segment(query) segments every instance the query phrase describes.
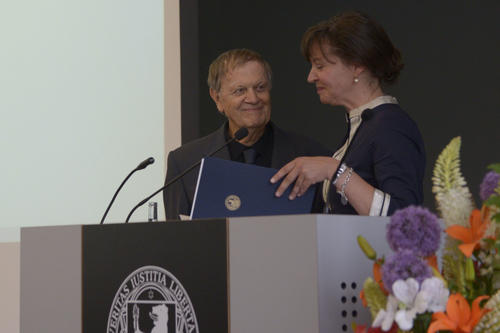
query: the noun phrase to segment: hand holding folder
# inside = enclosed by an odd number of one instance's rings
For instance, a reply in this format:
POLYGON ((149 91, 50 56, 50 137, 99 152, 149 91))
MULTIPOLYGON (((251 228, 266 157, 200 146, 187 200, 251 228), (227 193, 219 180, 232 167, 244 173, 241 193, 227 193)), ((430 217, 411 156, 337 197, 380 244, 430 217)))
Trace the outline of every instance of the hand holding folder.
POLYGON ((191 212, 191 218, 204 218, 273 215, 302 214, 310 213, 314 196, 314 187, 312 187, 302 196, 293 200, 288 199, 290 188, 279 198, 274 196, 279 184, 272 184, 269 179, 278 171, 275 169, 230 161, 212 157, 203 158, 198 177, 198 181, 191 212))

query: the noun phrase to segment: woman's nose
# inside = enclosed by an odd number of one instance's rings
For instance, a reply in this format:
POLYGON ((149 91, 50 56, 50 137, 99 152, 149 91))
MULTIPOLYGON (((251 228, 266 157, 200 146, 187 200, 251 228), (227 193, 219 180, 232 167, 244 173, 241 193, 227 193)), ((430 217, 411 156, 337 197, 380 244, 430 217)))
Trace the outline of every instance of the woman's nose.
POLYGON ((309 73, 307 78, 307 82, 312 83, 314 83, 317 79, 317 78, 316 74, 312 68, 311 69, 309 73))

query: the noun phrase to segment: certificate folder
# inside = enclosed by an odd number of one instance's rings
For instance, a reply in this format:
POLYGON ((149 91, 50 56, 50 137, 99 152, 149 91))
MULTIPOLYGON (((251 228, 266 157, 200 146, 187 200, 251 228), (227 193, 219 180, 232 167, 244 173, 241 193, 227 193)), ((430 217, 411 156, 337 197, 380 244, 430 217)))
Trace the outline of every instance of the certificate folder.
POLYGON ((280 198, 274 195, 280 183, 272 184, 269 179, 279 170, 210 157, 202 159, 197 185, 190 218, 208 218, 268 215, 304 214, 310 213, 314 196, 314 187, 310 187, 304 195, 293 200, 287 199, 293 186, 290 186, 280 198))

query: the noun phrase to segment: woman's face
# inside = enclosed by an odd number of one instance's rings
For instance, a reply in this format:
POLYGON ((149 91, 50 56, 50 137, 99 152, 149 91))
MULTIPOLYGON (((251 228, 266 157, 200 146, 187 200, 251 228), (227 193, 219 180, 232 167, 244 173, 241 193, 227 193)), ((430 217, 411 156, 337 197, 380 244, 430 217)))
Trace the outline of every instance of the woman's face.
POLYGON ((354 96, 353 88, 355 84, 354 80, 356 76, 356 70, 355 66, 347 65, 338 57, 331 53, 327 54, 328 59, 324 56, 319 44, 317 43, 312 45, 310 55, 311 69, 308 76, 307 82, 315 84, 320 100, 323 104, 329 104, 333 106, 338 105, 345 106, 349 111, 352 107, 352 103, 354 96))

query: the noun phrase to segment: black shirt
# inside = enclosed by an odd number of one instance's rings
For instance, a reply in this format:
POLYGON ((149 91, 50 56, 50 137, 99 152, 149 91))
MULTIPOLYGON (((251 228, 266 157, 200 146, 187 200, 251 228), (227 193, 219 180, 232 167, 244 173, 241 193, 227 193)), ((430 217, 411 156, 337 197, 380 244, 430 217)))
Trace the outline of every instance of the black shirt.
MULTIPOLYGON (((273 132, 269 123, 268 123, 265 128, 264 132, 262 136, 254 145, 250 146, 246 146, 236 141, 231 142, 228 146, 229 151, 230 155, 232 161, 241 162, 245 162, 244 158, 243 151, 249 148, 253 148, 257 153, 254 164, 265 167, 271 167, 272 156, 273 148, 273 132)), ((231 139, 228 128, 228 124, 226 124, 225 130, 225 134, 226 140, 231 139)))

